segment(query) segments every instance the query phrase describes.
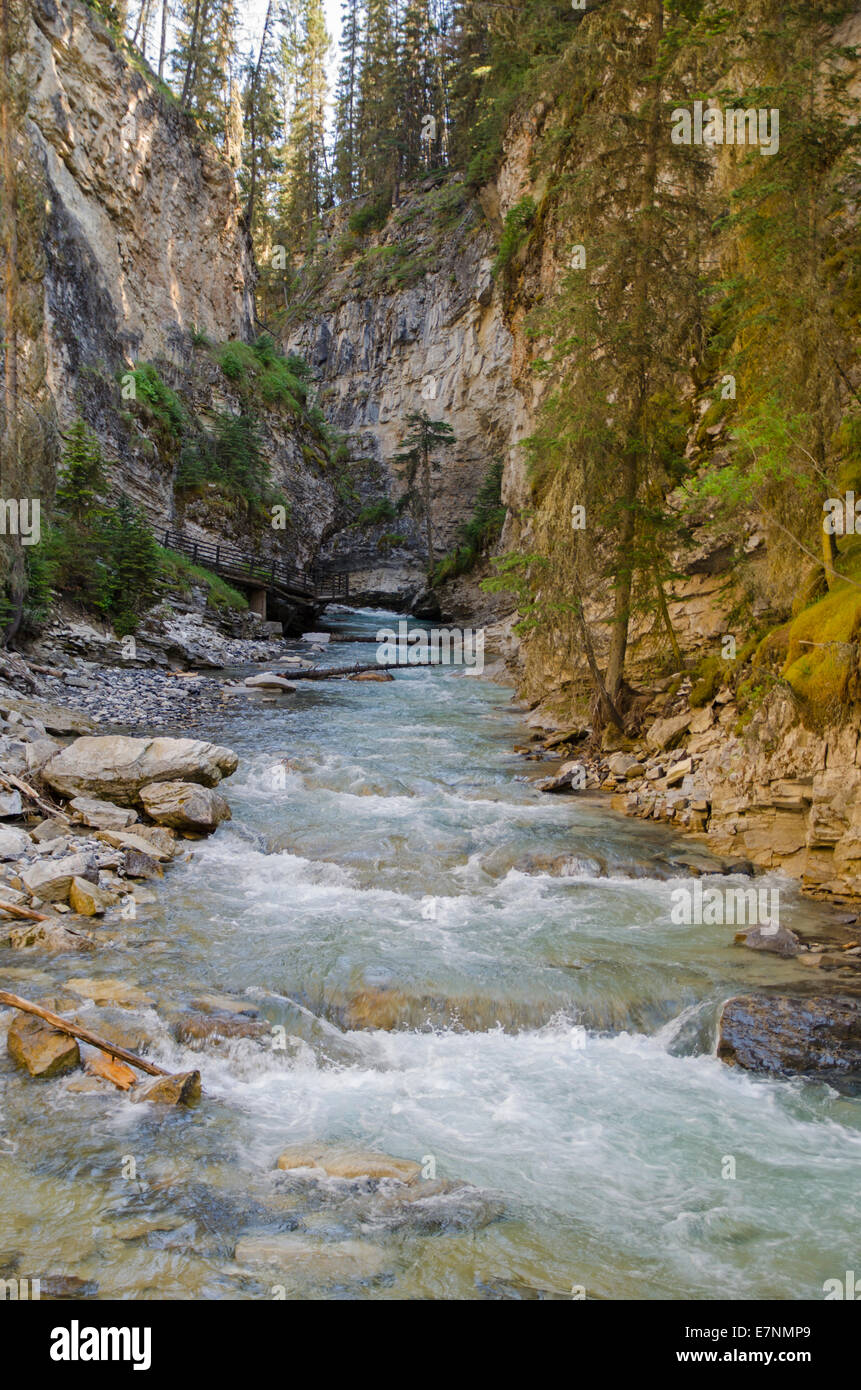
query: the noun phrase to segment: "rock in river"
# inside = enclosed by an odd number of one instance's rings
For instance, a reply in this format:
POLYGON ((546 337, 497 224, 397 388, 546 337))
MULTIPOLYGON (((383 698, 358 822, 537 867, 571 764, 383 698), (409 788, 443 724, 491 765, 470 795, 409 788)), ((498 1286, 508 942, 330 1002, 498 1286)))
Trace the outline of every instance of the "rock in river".
POLYGON ((7 1038, 7 1047, 10 1055, 18 1065, 28 1071, 31 1076, 49 1078, 77 1068, 80 1064, 80 1054, 78 1045, 74 1038, 53 1028, 41 1019, 33 1015, 20 1012, 16 1014, 10 1026, 7 1038))
POLYGON ((825 1080, 861 1078, 861 1001, 857 997, 820 995, 805 997, 786 995, 751 995, 730 999, 723 1007, 717 1053, 723 1060, 750 1070, 781 1075, 800 1075, 825 1080))
POLYGON ((154 782, 178 781, 198 783, 211 787, 234 772, 238 764, 237 756, 225 747, 194 739, 159 738, 139 739, 118 735, 99 737, 82 737, 51 759, 42 770, 43 779, 54 790, 67 797, 89 796, 107 799, 122 805, 136 805, 141 789, 154 782))
POLYGON ((155 783, 141 788, 140 799, 148 816, 159 824, 183 831, 199 834, 211 834, 221 822, 231 818, 230 806, 216 790, 185 781, 169 781, 155 783))
POLYGON ((396 1158, 377 1152, 332 1145, 312 1144, 291 1145, 281 1153, 276 1166, 282 1170, 305 1169, 316 1170, 316 1175, 354 1179, 363 1177, 378 1178, 391 1178, 406 1183, 414 1183, 421 1175, 421 1166, 414 1161, 396 1158))

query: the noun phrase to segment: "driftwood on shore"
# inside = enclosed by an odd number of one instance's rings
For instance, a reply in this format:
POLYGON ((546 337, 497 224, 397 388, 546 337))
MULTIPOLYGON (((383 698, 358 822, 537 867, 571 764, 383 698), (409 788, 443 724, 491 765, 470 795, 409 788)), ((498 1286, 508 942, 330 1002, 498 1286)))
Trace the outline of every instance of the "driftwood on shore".
POLYGON ((31 786, 10 772, 0 773, 0 783, 8 788, 17 790, 33 801, 50 818, 61 820, 67 824, 71 824, 70 818, 61 810, 45 802, 31 786))
POLYGON ((12 916, 41 922, 55 920, 51 915, 43 914, 38 912, 33 909, 23 907, 0 898, 0 910, 6 911, 12 916))
POLYGON ((58 1015, 12 993, 0 989, 0 1003, 40 1018, 54 1028, 89 1044, 105 1053, 153 1076, 171 1076, 169 1072, 127 1050, 101 1038, 90 1030, 69 1022, 58 1015))
MULTIPOLYGON (((310 680, 323 680, 346 677, 367 672, 381 672, 393 669, 409 669, 404 663, 398 662, 359 664, 351 666, 323 668, 317 668, 307 671, 297 671, 293 670, 274 673, 280 677, 290 682, 301 679, 310 680)), ((443 663, 423 661, 419 663, 411 663, 412 670, 419 666, 435 666, 443 663)))

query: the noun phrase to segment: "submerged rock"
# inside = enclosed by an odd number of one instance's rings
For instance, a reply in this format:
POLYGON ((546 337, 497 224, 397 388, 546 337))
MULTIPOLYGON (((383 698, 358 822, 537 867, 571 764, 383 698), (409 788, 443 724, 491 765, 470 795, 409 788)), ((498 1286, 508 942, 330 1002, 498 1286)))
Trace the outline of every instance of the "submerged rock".
POLYGON ((751 995, 731 999, 723 1007, 717 1053, 722 1060, 749 1070, 788 1076, 799 1075, 824 1080, 861 1077, 861 998, 844 996, 751 995))
POLYGON ((193 1104, 201 1098, 201 1080, 199 1070, 184 1073, 156 1077, 133 1091, 130 1098, 136 1102, 147 1101, 176 1106, 193 1104))
POLYGON ((350 1240, 328 1243, 311 1239, 302 1234, 276 1233, 257 1236, 246 1236, 239 1240, 234 1250, 234 1259, 241 1264, 264 1264, 276 1266, 286 1273, 299 1272, 307 1282, 339 1282, 372 1279, 392 1268, 392 1255, 368 1241, 350 1240))
POLYGON ((48 921, 10 929, 8 933, 8 941, 11 949, 24 949, 34 947, 50 952, 89 951, 96 949, 94 941, 87 935, 54 919, 48 921))
POLYGON ((318 1175, 350 1179, 363 1178, 391 1178, 407 1184, 414 1183, 421 1175, 421 1165, 411 1160, 400 1159, 376 1152, 342 1146, 315 1144, 300 1144, 291 1146, 283 1151, 276 1164, 280 1170, 313 1169, 318 1175))
POLYGON ((147 814, 161 825, 198 834, 210 834, 215 831, 220 823, 231 818, 231 810, 225 799, 217 791, 188 782, 172 781, 158 783, 141 788, 140 799, 147 814))
POLYGON ((211 787, 233 773, 238 765, 238 757, 226 747, 194 739, 161 738, 137 739, 126 736, 115 735, 99 737, 82 737, 49 761, 42 770, 43 780, 56 791, 68 797, 87 796, 102 797, 122 805, 136 805, 142 788, 154 782, 178 781, 199 783, 211 787))
POLYGON ((32 1076, 45 1079, 63 1074, 80 1066, 80 1051, 75 1039, 51 1026, 35 1015, 19 1012, 14 1017, 7 1036, 7 1050, 14 1061, 32 1076))
POLYGON ((238 1038, 260 1040, 271 1036, 270 1027, 263 1021, 236 1015, 228 1016, 212 1013, 184 1015, 175 1026, 175 1036, 179 1042, 189 1046, 210 1042, 217 1047, 222 1041, 238 1038))
POLYGON ((155 1001, 137 986, 116 978, 106 977, 95 979, 76 977, 66 981, 66 988, 83 998, 91 1000, 98 1006, 115 1006, 132 1009, 154 1007, 155 1001))

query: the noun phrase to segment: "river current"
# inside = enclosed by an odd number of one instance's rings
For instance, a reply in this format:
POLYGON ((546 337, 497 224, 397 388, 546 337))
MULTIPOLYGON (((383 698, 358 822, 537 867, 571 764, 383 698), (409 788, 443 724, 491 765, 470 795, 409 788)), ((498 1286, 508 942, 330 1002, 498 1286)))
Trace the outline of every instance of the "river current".
MULTIPOLYGON (((35 1084, 0 1060, 0 1273, 78 1278, 104 1298, 471 1298, 534 1296, 605 1298, 821 1298, 823 1282, 854 1267, 860 1216, 861 1103, 819 1084, 765 1079, 724 1065, 714 1053, 722 1001, 763 983, 790 987, 808 975, 797 963, 740 949, 730 927, 674 925, 670 913, 672 889, 690 881, 682 861, 693 847, 666 830, 617 816, 598 797, 542 796, 531 781, 546 770, 512 753, 525 731, 509 690, 455 670, 400 670, 392 683, 300 682, 297 694, 265 702, 229 701, 220 724, 193 731, 235 749, 241 767, 224 786, 234 819, 172 866, 137 920, 99 927, 112 949, 70 961, 0 950, 0 980, 30 998, 55 992, 70 975, 119 977, 142 988, 156 1006, 113 1011, 116 1026, 150 1036, 153 1059, 172 1070, 201 1069, 205 1099, 185 1112, 72 1089, 69 1078, 35 1084), (306 1141, 369 1148, 422 1164, 427 1177, 467 1183, 407 1213, 384 1185, 302 1181, 274 1169, 281 1150, 306 1141), (272 1039, 236 1039, 202 1051, 177 1043, 171 1024, 200 995, 219 993, 259 1011, 272 1039)), ((765 878, 780 887, 782 918, 790 927, 825 911, 802 900, 790 882, 765 878)), ((392 615, 331 610, 330 623, 367 636, 392 615)), ((323 658, 332 665, 368 660, 372 646, 337 644, 323 658)))

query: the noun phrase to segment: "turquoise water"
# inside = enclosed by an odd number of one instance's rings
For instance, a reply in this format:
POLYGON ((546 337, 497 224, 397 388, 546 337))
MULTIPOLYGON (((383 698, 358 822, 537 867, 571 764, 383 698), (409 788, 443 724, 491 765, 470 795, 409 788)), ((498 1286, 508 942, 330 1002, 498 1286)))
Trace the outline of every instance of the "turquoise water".
MULTIPOLYGON (((236 749, 241 769, 224 787, 235 819, 168 872, 154 905, 132 923, 101 928, 116 944, 103 958, 37 962, 44 977, 109 974, 147 988, 159 1009, 111 1015, 155 1034, 154 1056, 170 1068, 200 1067, 206 1099, 192 1112, 161 1114, 117 1096, 75 1094, 65 1079, 37 1088, 6 1069, 0 1076, 0 1265, 14 1261, 21 1275, 61 1270, 96 1283, 104 1297, 272 1297, 275 1286, 306 1298, 484 1297, 489 1288, 520 1286, 606 1298, 818 1298, 825 1280, 857 1266, 861 1105, 821 1085, 764 1080, 727 1067, 714 1056, 717 1017, 724 999, 761 983, 791 986, 807 975, 798 965, 733 947, 733 927, 675 926, 670 917, 673 855, 690 849, 662 829, 618 817, 597 799, 541 796, 529 783, 537 768, 511 753, 524 731, 510 691, 455 671, 399 671, 392 684, 301 682, 296 694, 264 703, 227 702, 223 723, 200 732, 236 749), (273 1171, 285 1145, 314 1140, 379 1149, 480 1189, 471 1205, 454 1196, 433 1221, 396 1221, 381 1194, 291 1181, 273 1171), (202 1053, 175 1043, 168 1021, 204 990, 241 994, 276 1031, 264 1043, 242 1039, 202 1053), (326 1272, 322 1261, 235 1258, 237 1241, 263 1233, 338 1249, 346 1242, 373 1257, 349 1277, 326 1272)), ((821 913, 781 882, 782 919, 791 925, 821 913)), ((373 632, 386 615, 330 613, 354 632, 373 632)), ((367 661, 372 647, 337 645, 326 662, 367 661)), ((21 953, 3 952, 0 968, 16 965, 21 953)))

